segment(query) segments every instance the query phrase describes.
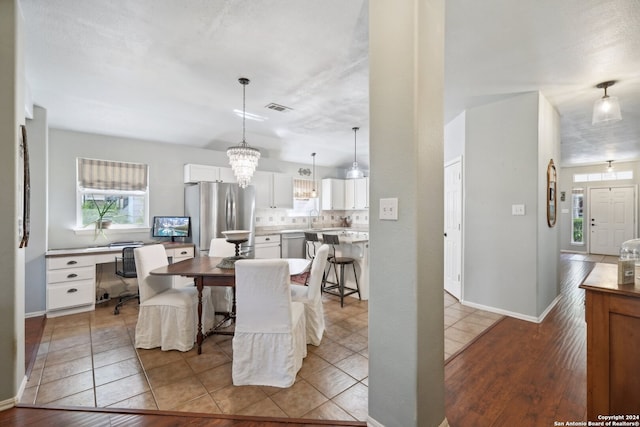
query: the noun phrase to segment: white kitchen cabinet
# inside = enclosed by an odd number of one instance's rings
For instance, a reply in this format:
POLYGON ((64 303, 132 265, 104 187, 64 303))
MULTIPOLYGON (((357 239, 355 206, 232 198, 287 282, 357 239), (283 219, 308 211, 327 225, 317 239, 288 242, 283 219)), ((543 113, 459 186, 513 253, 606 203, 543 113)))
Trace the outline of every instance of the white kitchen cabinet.
POLYGON ((271 172, 255 171, 251 184, 255 187, 255 196, 256 208, 270 208, 293 209, 293 178, 286 174, 271 172))
POLYGON ((281 258, 281 234, 269 234, 271 235, 256 236, 254 243, 254 257, 257 258, 264 259, 281 258))
POLYGON ((70 256, 66 257, 48 258, 46 262, 47 269, 46 301, 47 317, 55 317, 61 315, 93 310, 95 306, 95 262, 93 256, 70 256))
POLYGON ((368 209, 368 177, 355 179, 349 179, 345 180, 345 209, 359 210, 368 209))
POLYGON ((341 179, 327 178, 322 180, 322 210, 345 210, 345 181, 341 179))
POLYGON ((193 164, 184 164, 184 183, 211 182, 237 182, 233 170, 229 167, 223 167, 207 165, 193 164))
MULTIPOLYGON (((195 250, 194 246, 186 246, 188 247, 165 248, 168 258, 171 263, 176 263, 184 260, 189 258, 193 258, 195 254, 195 250)), ((194 279, 192 277, 178 276, 173 276, 173 288, 180 288, 194 283, 194 279)))

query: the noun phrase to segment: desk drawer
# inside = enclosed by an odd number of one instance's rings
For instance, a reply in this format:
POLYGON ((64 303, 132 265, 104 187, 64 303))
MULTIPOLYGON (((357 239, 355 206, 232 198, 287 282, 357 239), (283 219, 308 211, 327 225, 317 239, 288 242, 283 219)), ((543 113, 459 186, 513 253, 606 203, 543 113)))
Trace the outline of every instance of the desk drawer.
POLYGON ((67 257, 55 257, 47 258, 47 269, 49 270, 70 268, 91 266, 95 266, 95 261, 94 256, 71 256, 67 257))
POLYGON ((54 270, 49 271, 47 277, 47 282, 50 284, 55 283, 75 281, 84 280, 94 280, 95 276, 95 266, 88 266, 90 267, 73 268, 54 270))
POLYGON ((47 310, 54 310, 64 308, 68 308, 76 306, 92 304, 95 298, 95 287, 93 279, 50 285, 47 288, 47 310))
POLYGON ((176 260, 181 260, 194 257, 194 247, 190 246, 192 247, 177 248, 173 249, 173 253, 172 255, 175 263, 176 260))

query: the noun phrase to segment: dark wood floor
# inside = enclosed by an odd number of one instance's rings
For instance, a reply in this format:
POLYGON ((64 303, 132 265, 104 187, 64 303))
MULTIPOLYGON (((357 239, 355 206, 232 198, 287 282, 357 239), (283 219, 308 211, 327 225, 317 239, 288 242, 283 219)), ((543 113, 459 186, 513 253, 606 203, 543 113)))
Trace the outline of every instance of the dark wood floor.
MULTIPOLYGON (((595 265, 591 262, 571 260, 569 256, 563 255, 561 263, 561 284, 562 298, 540 325, 506 317, 457 356, 449 360, 445 367, 445 391, 447 420, 452 427, 481 426, 552 426, 554 421, 586 421, 586 329, 584 321, 583 291, 577 288, 595 265)), ((159 426, 231 426, 238 427, 298 425, 302 426, 325 425, 363 426, 367 424, 354 422, 326 422, 314 420, 276 419, 178 413, 163 413, 148 411, 109 411, 100 409, 90 410, 85 409, 73 410, 46 409, 24 406, 0 412, 0 425, 5 426, 159 426)), ((42 319, 27 319, 27 367, 30 359, 29 350, 37 349, 41 331, 42 319)))
POLYGON ((562 255, 561 270, 561 286, 562 298, 540 325, 512 318, 505 318, 445 366, 445 390, 446 414, 450 425, 454 427, 473 426, 553 426, 555 421, 586 421, 586 327, 584 313, 584 291, 577 287, 594 267, 593 262, 573 261, 566 255, 562 255))

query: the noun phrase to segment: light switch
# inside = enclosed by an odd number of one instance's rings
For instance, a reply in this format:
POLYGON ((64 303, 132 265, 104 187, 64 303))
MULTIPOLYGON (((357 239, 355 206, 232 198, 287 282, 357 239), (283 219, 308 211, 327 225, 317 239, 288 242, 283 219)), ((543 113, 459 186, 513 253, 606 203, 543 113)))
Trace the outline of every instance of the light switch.
POLYGON ((379 204, 380 208, 380 212, 379 217, 382 220, 398 220, 398 198, 384 198, 386 199, 381 199, 379 204))
POLYGON ((516 204, 512 205, 512 215, 515 216, 524 216, 525 214, 525 205, 523 204, 516 204))

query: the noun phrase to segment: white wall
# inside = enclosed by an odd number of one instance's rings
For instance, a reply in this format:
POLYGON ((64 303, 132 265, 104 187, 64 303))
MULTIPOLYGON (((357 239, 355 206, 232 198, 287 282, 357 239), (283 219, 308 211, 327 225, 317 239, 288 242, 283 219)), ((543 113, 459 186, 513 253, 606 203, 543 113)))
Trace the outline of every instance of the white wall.
POLYGON ((370 267, 371 297, 369 301, 369 416, 382 426, 439 426, 445 418, 444 403, 443 242, 443 85, 444 1, 396 0, 392 2, 370 2, 370 162, 371 166, 370 197, 370 267), (398 198, 398 221, 383 221, 378 219, 380 198, 398 198))
POLYGON ((465 110, 444 126, 444 162, 445 164, 459 157, 463 157, 464 155, 466 135, 466 112, 465 110))
POLYGON ((0 305, 0 381, 0 410, 14 406, 16 396, 24 380, 25 367, 24 362, 25 339, 24 332, 24 281, 25 249, 18 249, 20 241, 18 231, 21 226, 22 208, 22 196, 21 187, 24 177, 19 173, 20 153, 20 125, 24 123, 24 102, 23 21, 17 0, 0 0, 0 77, 0 146, 0 200, 0 220, 4 226, 0 228, 0 305))
POLYGON ((559 131, 557 114, 537 92, 533 92, 514 96, 510 98, 468 110, 466 116, 465 168, 464 247, 464 294, 466 302, 488 307, 535 320, 546 307, 539 307, 549 299, 549 286, 557 287, 557 280, 550 284, 550 277, 557 275, 557 266, 549 265, 551 257, 558 257, 557 228, 546 230, 546 168, 549 158, 559 155, 559 131), (526 215, 514 217, 511 213, 513 204, 525 204, 526 215))

